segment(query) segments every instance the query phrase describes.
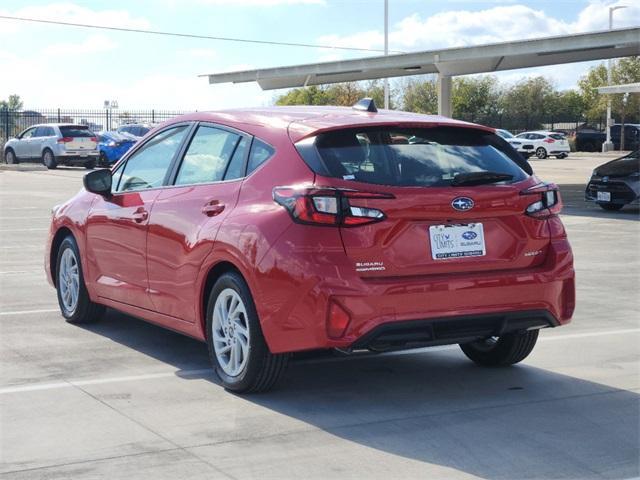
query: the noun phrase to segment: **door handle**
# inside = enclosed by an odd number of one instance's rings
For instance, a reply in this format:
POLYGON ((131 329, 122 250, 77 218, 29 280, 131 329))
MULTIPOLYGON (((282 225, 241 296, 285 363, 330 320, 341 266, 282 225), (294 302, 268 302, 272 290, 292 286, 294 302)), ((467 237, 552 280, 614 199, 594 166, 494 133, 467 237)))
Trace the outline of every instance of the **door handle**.
POLYGON ((133 214, 133 218, 136 223, 141 223, 147 220, 148 218, 148 213, 143 207, 139 207, 133 214))
POLYGON ((218 215, 224 211, 225 205, 221 203, 217 200, 212 200, 214 201, 209 202, 203 206, 202 211, 204 214, 210 217, 218 215))

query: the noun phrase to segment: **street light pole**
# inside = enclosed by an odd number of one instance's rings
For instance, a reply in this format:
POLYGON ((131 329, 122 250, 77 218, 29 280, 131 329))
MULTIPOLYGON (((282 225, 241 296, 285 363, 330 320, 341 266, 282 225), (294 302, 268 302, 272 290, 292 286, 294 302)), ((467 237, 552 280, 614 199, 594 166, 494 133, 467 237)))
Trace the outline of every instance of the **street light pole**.
MULTIPOLYGON (((388 54, 388 0, 384 0, 384 55, 387 56, 388 54)), ((389 97, 390 93, 389 88, 389 82, 388 78, 384 78, 384 108, 389 110, 389 97)))
MULTIPOLYGON (((613 145, 611 141, 611 94, 607 94, 607 102, 606 125, 606 140, 602 147, 602 151, 605 152, 613 150, 613 145)), ((613 12, 619 9, 628 8, 625 6, 620 6, 615 6, 609 7, 609 30, 612 30, 613 26, 613 12)), ((607 64, 607 85, 611 85, 611 77, 612 63, 611 59, 608 59, 607 64)))

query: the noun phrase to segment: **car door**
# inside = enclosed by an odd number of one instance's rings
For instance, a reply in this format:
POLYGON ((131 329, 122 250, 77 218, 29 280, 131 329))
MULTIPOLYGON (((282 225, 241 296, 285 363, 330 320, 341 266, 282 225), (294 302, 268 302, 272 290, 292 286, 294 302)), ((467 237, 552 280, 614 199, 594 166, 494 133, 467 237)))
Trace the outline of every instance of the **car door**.
POLYGON ((173 186, 167 188, 160 193, 154 204, 151 212, 147 245, 147 263, 149 278, 149 289, 154 308, 160 313, 189 322, 196 322, 196 304, 200 295, 196 283, 201 265, 211 250, 220 226, 237 202, 251 139, 246 134, 230 129, 209 124, 200 124, 193 135, 181 161, 176 163, 173 186))
POLYGON ((54 134, 52 127, 44 126, 39 126, 36 130, 29 144, 29 156, 33 158, 40 157, 42 153, 44 145, 49 141, 54 134))
POLYGON ((31 158, 31 144, 32 138, 36 131, 37 127, 31 127, 23 132, 19 135, 18 140, 15 144, 14 149, 15 154, 17 158, 31 158))
POLYGON ((149 214, 156 199, 167 182, 171 166, 179 151, 192 125, 183 124, 165 128, 152 137, 133 153, 113 174, 112 195, 108 198, 97 196, 88 215, 86 231, 87 252, 90 266, 88 281, 93 282, 98 296, 146 309, 153 309, 148 292, 148 281, 146 263, 146 248, 149 214))

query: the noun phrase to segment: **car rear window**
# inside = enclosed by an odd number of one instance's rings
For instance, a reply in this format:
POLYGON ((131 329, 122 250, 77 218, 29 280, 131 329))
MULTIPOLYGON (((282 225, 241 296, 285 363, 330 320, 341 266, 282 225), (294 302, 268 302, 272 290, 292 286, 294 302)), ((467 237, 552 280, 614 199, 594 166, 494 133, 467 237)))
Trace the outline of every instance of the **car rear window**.
POLYGON ((556 140, 564 140, 565 138, 566 137, 562 134, 550 134, 549 137, 556 140))
POLYGON ((63 137, 95 137, 95 135, 88 127, 78 126, 61 126, 60 130, 63 137))
POLYGON ((449 186, 456 174, 487 171, 512 175, 510 182, 522 181, 532 170, 525 160, 499 136, 482 130, 454 127, 438 127, 421 129, 377 127, 375 128, 338 130, 320 134, 315 139, 314 145, 318 155, 314 157, 307 142, 303 142, 307 146, 298 149, 309 166, 318 174, 373 184, 397 186, 418 186, 422 187, 449 186))

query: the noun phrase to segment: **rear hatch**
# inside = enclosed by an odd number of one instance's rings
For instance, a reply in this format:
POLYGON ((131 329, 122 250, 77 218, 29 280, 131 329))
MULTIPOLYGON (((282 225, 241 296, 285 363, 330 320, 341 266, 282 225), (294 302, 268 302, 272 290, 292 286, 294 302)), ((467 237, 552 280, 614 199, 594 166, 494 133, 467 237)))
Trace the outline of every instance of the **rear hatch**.
POLYGON ((552 133, 547 136, 555 142, 557 141, 556 146, 565 147, 569 147, 568 140, 565 135, 558 133, 552 133))
MULTIPOLYGON (((488 131, 463 127, 410 128, 393 127, 375 127, 325 132, 317 136, 314 143, 318 155, 310 164, 316 171, 316 186, 376 193, 381 195, 353 195, 348 201, 350 208, 379 218, 369 224, 340 227, 345 251, 354 263, 354 268, 363 277, 396 277, 530 268, 543 263, 549 242, 549 231, 546 221, 526 215, 525 210, 536 198, 521 193, 536 182, 527 163, 499 137, 488 131)), ((298 149, 306 160, 310 158, 310 150, 298 149)))
POLYGON ((81 125, 61 126, 60 130, 63 137, 57 141, 65 146, 65 150, 69 153, 88 153, 91 151, 95 151, 97 147, 97 137, 87 126, 81 125))

